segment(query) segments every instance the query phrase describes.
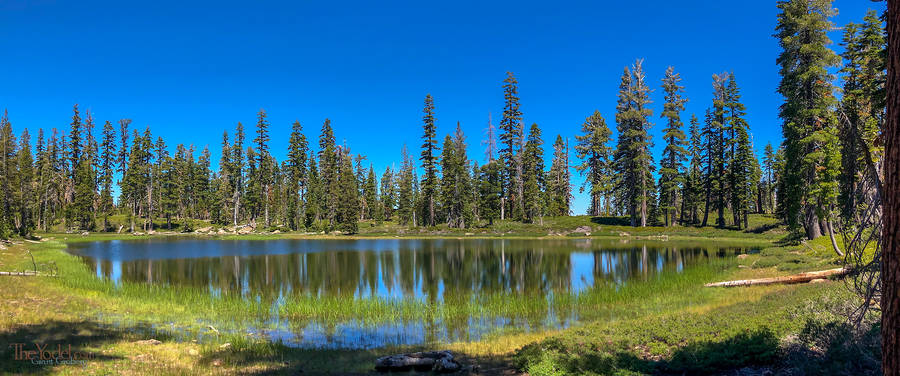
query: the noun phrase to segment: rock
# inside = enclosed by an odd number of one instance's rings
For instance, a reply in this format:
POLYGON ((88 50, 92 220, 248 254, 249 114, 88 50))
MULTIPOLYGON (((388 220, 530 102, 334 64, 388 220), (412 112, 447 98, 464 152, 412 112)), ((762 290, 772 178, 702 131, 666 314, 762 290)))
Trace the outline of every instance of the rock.
POLYGON ((275 230, 271 233, 274 234, 279 234, 282 232, 279 230, 275 230))
POLYGON ((248 234, 252 232, 253 230, 253 228, 249 226, 245 226, 236 231, 240 234, 248 234))
POLYGON ((84 236, 88 236, 89 234, 89 232, 85 231, 86 232, 82 232, 81 235, 84 236))
POLYGON ((827 279, 818 278, 809 281, 810 284, 821 283, 827 282, 827 279))
POLYGON ((158 345, 162 343, 161 341, 154 339, 148 339, 146 340, 140 340, 135 342, 135 344, 142 345, 158 345))
POLYGON ((134 236, 141 236, 145 234, 141 232, 140 232, 135 232, 131 234, 134 236))
POLYGON ((746 254, 741 254, 737 256, 737 259, 745 259, 749 256, 746 254))
POLYGON ((619 236, 622 237, 629 237, 631 236, 630 233, 626 232, 619 232, 619 236))
POLYGON ((208 232, 212 230, 212 227, 202 227, 204 228, 197 229, 196 232, 208 232))
POLYGON ((420 371, 432 371, 444 373, 456 372, 462 368, 460 364, 454 360, 451 351, 428 351, 413 353, 392 355, 378 358, 375 362, 375 370, 382 372, 405 371, 413 370, 420 371))
POLYGON ((196 356, 199 355, 199 351, 193 348, 191 348, 188 350, 188 354, 192 356, 196 356))
POLYGON ((230 342, 227 342, 219 346, 220 351, 221 350, 225 350, 231 348, 232 346, 230 342))
POLYGON ((228 232, 225 230, 226 229, 220 228, 217 233, 220 234, 224 234, 228 232))
POLYGON ((466 236, 471 236, 475 234, 468 232, 463 234, 466 236))
POLYGON ((147 231, 148 236, 149 235, 152 235, 156 233, 156 231, 151 229, 152 230, 147 231))

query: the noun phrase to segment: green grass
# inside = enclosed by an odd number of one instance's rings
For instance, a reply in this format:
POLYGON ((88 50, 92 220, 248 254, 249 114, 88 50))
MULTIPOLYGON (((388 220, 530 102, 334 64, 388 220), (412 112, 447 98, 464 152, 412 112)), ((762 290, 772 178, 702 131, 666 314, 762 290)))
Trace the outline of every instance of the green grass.
MULTIPOLYGON (((353 320, 369 326, 387 322, 422 321, 449 326, 466 326, 468 317, 512 317, 539 328, 551 310, 558 317, 577 316, 580 324, 560 331, 549 327, 535 332, 503 327, 476 340, 367 350, 302 350, 246 333, 247 326, 263 327, 270 316, 271 301, 212 295, 203 289, 122 282, 118 285, 96 278, 83 262, 63 251, 67 243, 104 240, 142 238, 128 234, 50 234, 55 240, 17 246, 0 258, 0 266, 23 269, 29 263, 21 249, 33 250, 37 263, 57 263, 61 277, 33 277, 14 288, 1 289, 4 300, 29 303, 0 306, 0 335, 8 341, 28 341, 45 336, 71 342, 108 357, 87 367, 88 374, 126 373, 192 374, 369 372, 373 359, 384 354, 442 347, 455 351, 466 363, 482 365, 482 374, 501 374, 513 366, 534 375, 567 374, 619 374, 724 372, 747 366, 759 367, 785 363, 800 370, 839 369, 845 363, 855 372, 872 366, 860 360, 872 354, 871 346, 848 347, 847 328, 838 325, 834 307, 852 299, 839 282, 813 285, 752 287, 744 289, 711 289, 699 287, 709 281, 761 277, 832 267, 837 261, 826 238, 797 246, 776 246, 785 233, 770 216, 751 216, 750 231, 707 227, 633 228, 622 224, 622 218, 546 217, 542 226, 500 220, 494 227, 459 230, 440 227, 410 230, 391 224, 361 223, 359 237, 472 238, 566 237, 578 226, 591 226, 591 236, 629 239, 665 236, 705 243, 760 246, 762 252, 734 260, 688 269, 683 273, 660 273, 645 282, 600 286, 575 294, 555 294, 549 298, 524 294, 446 294, 441 302, 431 304, 417 300, 339 297, 315 298, 301 295, 289 297, 277 313, 294 325, 316 322, 326 326, 353 320), (135 339, 156 338, 164 342, 156 347, 136 346, 135 339), (205 329, 208 322, 218 327, 220 334, 205 329), (812 348, 833 349, 820 353, 799 350, 812 348), (202 340, 195 345, 184 334, 202 340)), ((218 236, 225 239, 334 238, 330 235, 293 233, 218 236)), ((80 373, 75 369, 53 368, 53 373, 80 373)), ((30 370, 0 367, 0 372, 21 372, 30 370)), ((197 222, 195 228, 208 226, 197 222)))

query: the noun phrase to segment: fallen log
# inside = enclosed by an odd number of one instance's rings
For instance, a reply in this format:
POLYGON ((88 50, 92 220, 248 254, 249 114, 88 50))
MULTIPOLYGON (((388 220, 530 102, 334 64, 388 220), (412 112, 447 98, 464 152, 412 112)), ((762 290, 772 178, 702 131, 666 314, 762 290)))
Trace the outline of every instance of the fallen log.
POLYGON ((706 287, 732 287, 756 285, 787 284, 805 283, 817 279, 822 279, 833 276, 840 276, 849 273, 849 269, 845 268, 837 268, 827 270, 802 273, 786 276, 755 279, 727 281, 722 282, 710 283, 705 284, 706 287))
POLYGON ((31 271, 16 272, 12 272, 0 271, 0 276, 37 276, 42 274, 39 274, 39 273, 31 271))

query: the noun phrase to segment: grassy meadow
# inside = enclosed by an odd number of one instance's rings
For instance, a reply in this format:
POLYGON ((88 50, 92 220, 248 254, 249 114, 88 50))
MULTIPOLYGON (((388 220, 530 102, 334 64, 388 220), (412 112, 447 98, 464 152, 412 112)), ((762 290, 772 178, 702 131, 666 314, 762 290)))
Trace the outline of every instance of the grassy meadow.
MULTIPOLYGON (((441 344, 459 355, 471 374, 527 374, 536 375, 591 374, 603 375, 720 373, 738 369, 807 371, 815 368, 865 373, 876 350, 874 331, 860 333, 847 327, 844 316, 855 300, 842 281, 795 285, 758 286, 742 288, 702 288, 704 283, 722 280, 764 277, 831 268, 840 264, 826 238, 793 246, 783 241, 787 233, 768 216, 752 216, 750 230, 704 227, 630 227, 621 218, 547 217, 541 226, 502 221, 487 229, 452 230, 440 227, 409 231, 392 224, 361 224, 359 238, 398 237, 501 237, 505 238, 608 237, 627 239, 687 240, 751 245, 763 250, 730 261, 666 276, 653 283, 632 283, 617 289, 591 288, 579 293, 558 294, 549 299, 507 294, 451 297, 435 305, 416 300, 340 297, 289 297, 272 313, 270 301, 211 295, 208 290, 124 282, 118 284, 97 278, 77 257, 64 252, 67 243, 184 234, 176 229, 159 229, 154 235, 41 233, 42 241, 14 240, 0 252, 0 271, 32 269, 32 260, 42 268, 55 264, 60 275, 28 277, 2 276, 0 316, 0 373, 71 374, 294 374, 363 374, 372 372, 373 360, 379 356, 434 347, 400 346, 356 350, 300 349, 266 339, 258 330, 268 325, 273 314, 293 324, 314 322, 327 328, 348 319, 372 325, 387 322, 464 323, 467 317, 526 317, 550 310, 579 318, 578 324, 561 329, 531 330, 501 329, 475 340, 441 344), (82 365, 37 365, 15 359, 10 343, 67 343, 91 357, 82 365), (590 235, 573 230, 590 225, 590 235)), ((259 229, 251 234, 193 235, 244 239, 327 238, 344 236, 259 229)), ((211 227, 198 222, 193 228, 211 227)))

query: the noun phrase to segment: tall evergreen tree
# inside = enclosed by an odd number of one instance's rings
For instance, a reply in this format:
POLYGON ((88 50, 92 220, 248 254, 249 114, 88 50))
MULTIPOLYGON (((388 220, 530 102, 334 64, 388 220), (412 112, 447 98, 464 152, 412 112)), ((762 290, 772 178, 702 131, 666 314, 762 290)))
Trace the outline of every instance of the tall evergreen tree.
POLYGON ((649 96, 650 89, 646 84, 641 60, 637 60, 630 71, 626 66, 623 74, 618 97, 616 119, 619 137, 614 156, 616 170, 618 177, 617 188, 623 196, 621 201, 625 204, 633 226, 647 226, 650 200, 655 190, 652 177, 653 164, 649 149, 651 145, 651 139, 648 131, 651 125, 649 119, 652 114, 649 96))
POLYGON ((423 138, 422 150, 420 159, 422 164, 423 172, 422 184, 421 184, 423 200, 424 200, 427 208, 423 222, 427 226, 435 226, 435 198, 437 190, 437 158, 436 153, 437 147, 433 97, 429 94, 425 97, 423 113, 423 138))
POLYGON ((339 173, 339 188, 335 220, 337 224, 337 229, 346 234, 353 234, 358 232, 359 208, 359 202, 357 180, 353 168, 352 156, 345 149, 341 156, 341 167, 339 173))
POLYGON ((305 135, 302 132, 302 126, 299 121, 295 121, 292 126, 289 142, 288 155, 288 187, 289 191, 287 197, 287 218, 289 227, 293 230, 297 230, 304 225, 304 221, 306 211, 304 207, 304 197, 308 188, 307 185, 307 164, 308 142, 305 135))
POLYGON ((840 59, 828 46, 831 42, 826 34, 834 27, 829 19, 836 12, 831 7, 831 0, 791 0, 778 2, 779 14, 777 19, 776 36, 783 50, 777 60, 782 78, 778 91, 786 99, 780 110, 780 116, 783 120, 783 130, 786 168, 784 188, 785 218, 789 226, 797 232, 803 227, 807 238, 814 239, 822 234, 820 221, 825 223, 826 230, 831 233, 831 217, 836 203, 837 189, 837 178, 840 160, 835 117, 832 111, 836 103, 832 85, 833 75, 827 70, 838 65, 840 59))
POLYGON ((15 229, 14 223, 16 198, 17 165, 16 155, 17 153, 17 144, 6 109, 2 116, 0 119, 0 195, 0 221, 0 237, 7 238, 15 229))
POLYGON ((757 184, 756 173, 758 163, 753 152, 749 134, 749 126, 745 119, 745 107, 740 101, 740 93, 733 73, 729 75, 724 106, 727 115, 726 121, 733 138, 729 143, 733 152, 728 163, 728 183, 730 188, 731 198, 730 202, 734 220, 734 225, 740 228, 746 228, 749 224, 749 215, 751 205, 754 201, 757 184))
POLYGON ((502 166, 501 173, 501 179, 502 183, 500 217, 504 220, 508 213, 512 212, 511 208, 519 208, 523 207, 521 199, 522 187, 521 183, 519 150, 523 142, 523 135, 522 114, 519 108, 518 83, 512 72, 507 72, 507 77, 504 81, 504 106, 503 117, 500 124, 500 133, 499 137, 501 145, 499 152, 499 157, 502 166))
POLYGON ((338 149, 335 139, 330 120, 326 119, 323 124, 319 139, 319 169, 320 181, 323 187, 322 194, 323 210, 323 218, 326 222, 329 230, 334 224, 336 213, 340 178, 338 171, 341 161, 339 160, 338 149))
POLYGON ((268 132, 269 124, 265 110, 261 109, 257 114, 256 137, 254 140, 256 147, 258 173, 255 182, 258 192, 257 202, 263 206, 264 218, 266 227, 271 226, 269 211, 269 207, 272 190, 274 162, 270 154, 268 144, 270 138, 268 132))
POLYGON ((103 125, 100 160, 100 206, 99 211, 103 217, 103 229, 108 230, 110 225, 109 218, 114 209, 114 204, 112 195, 113 181, 113 177, 116 161, 120 158, 118 149, 116 145, 116 134, 113 125, 110 121, 106 121, 103 125))
POLYGON ((568 155, 568 143, 563 139, 561 135, 558 135, 553 145, 554 152, 551 167, 547 179, 547 214, 553 216, 568 216, 570 212, 571 198, 572 200, 568 155))
POLYGON ((232 217, 234 226, 238 225, 241 209, 241 200, 244 190, 244 153, 243 144, 245 137, 242 123, 238 121, 231 148, 230 170, 229 174, 231 182, 231 187, 233 191, 232 196, 232 207, 233 213, 232 217))
POLYGON ((664 149, 660 163, 660 177, 659 184, 660 196, 659 201, 664 217, 665 226, 675 225, 675 215, 677 211, 677 201, 684 182, 684 163, 687 158, 685 135, 682 129, 683 125, 680 114, 684 109, 687 99, 682 96, 683 88, 680 84, 681 78, 679 74, 674 72, 674 68, 670 66, 666 70, 662 86, 665 93, 664 109, 660 117, 667 118, 667 124, 663 131, 663 139, 666 145, 664 149))
POLYGON ((699 220, 698 215, 698 208, 702 202, 703 184, 703 148, 702 133, 696 115, 692 114, 689 127, 689 135, 690 139, 688 152, 689 164, 687 171, 685 172, 681 216, 682 223, 696 224, 699 220))
POLYGON ((544 218, 546 199, 542 197, 545 190, 544 159, 543 152, 543 142, 540 129, 537 123, 532 123, 522 154, 522 178, 524 183, 523 198, 525 205, 525 211, 523 219, 528 222, 535 222, 536 218, 544 218))
POLYGON ((381 179, 380 193, 381 201, 383 208, 383 219, 389 221, 393 218, 394 211, 396 207, 396 188, 395 175, 391 168, 392 167, 386 167, 381 179))
POLYGON ((611 168, 611 149, 608 145, 611 137, 611 131, 606 124, 600 112, 595 110, 593 114, 584 120, 581 130, 583 134, 575 136, 577 142, 574 148, 577 157, 583 161, 575 168, 583 175, 587 176, 581 188, 581 192, 585 191, 585 186, 589 186, 590 200, 589 215, 598 216, 602 214, 609 215, 612 189, 611 168))

